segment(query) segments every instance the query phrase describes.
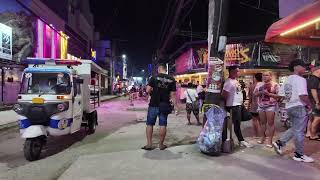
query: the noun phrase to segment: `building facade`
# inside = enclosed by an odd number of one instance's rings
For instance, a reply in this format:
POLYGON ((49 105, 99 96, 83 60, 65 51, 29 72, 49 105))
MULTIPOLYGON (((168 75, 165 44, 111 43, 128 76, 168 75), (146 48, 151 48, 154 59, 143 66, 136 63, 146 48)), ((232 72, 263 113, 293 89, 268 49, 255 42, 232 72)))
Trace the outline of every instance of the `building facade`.
POLYGON ((67 58, 68 41, 68 37, 64 32, 65 22, 44 4, 38 0, 14 0, 10 1, 4 0, 0 0, 1 5, 0 10, 0 28, 2 39, 1 44, 0 63, 1 71, 0 104, 13 104, 16 102, 20 87, 20 83, 19 83, 22 72, 25 67, 23 61, 28 57, 51 58, 67 58))
POLYGON ((90 10, 90 5, 88 0, 59 0, 59 4, 55 1, 49 0, 36 0, 40 1, 57 14, 60 18, 64 20, 65 24, 64 25, 65 34, 69 37, 68 43, 67 58, 70 59, 76 58, 85 59, 92 59, 91 52, 94 46, 94 21, 93 16, 90 10))

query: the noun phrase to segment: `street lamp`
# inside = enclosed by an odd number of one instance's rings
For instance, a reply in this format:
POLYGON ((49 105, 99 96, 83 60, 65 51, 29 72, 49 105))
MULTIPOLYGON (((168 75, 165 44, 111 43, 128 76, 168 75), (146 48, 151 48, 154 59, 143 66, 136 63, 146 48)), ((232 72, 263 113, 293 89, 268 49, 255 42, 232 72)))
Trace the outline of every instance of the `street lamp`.
POLYGON ((124 59, 126 59, 126 54, 123 54, 122 57, 124 59))

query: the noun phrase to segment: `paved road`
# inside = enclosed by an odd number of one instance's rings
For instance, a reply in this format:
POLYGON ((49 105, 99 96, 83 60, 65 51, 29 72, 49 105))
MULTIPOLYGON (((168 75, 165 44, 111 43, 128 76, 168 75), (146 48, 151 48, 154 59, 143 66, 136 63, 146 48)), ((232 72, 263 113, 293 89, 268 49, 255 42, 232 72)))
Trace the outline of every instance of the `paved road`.
MULTIPOLYGON (((72 147, 79 146, 91 143, 97 141, 102 138, 110 134, 120 128, 129 124, 134 123, 138 120, 144 117, 145 113, 144 111, 127 111, 129 104, 127 98, 120 98, 104 103, 98 108, 98 118, 99 125, 95 134, 88 136, 86 134, 83 130, 75 134, 66 136, 57 137, 53 137, 48 139, 48 143, 43 152, 41 158, 43 159, 56 154, 64 151, 72 147)), ((21 166, 30 163, 26 161, 23 155, 23 146, 24 140, 20 136, 18 128, 8 130, 0 132, 0 172, 6 170, 6 168, 13 168, 21 166)))

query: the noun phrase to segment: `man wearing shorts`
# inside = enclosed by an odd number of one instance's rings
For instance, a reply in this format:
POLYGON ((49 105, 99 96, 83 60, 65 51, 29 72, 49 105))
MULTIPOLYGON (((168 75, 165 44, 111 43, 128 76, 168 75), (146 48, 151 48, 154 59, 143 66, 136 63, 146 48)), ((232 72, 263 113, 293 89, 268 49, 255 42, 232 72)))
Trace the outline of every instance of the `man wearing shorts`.
MULTIPOLYGON (((173 77, 166 74, 166 66, 162 65, 159 65, 158 70, 158 75, 151 77, 149 81, 146 89, 147 93, 151 95, 151 97, 148 109, 147 119, 146 126, 147 124, 146 130, 147 144, 141 149, 149 150, 153 150, 152 144, 153 126, 155 125, 157 117, 159 117, 159 122, 160 130, 159 134, 160 136, 159 149, 162 150, 166 149, 168 147, 164 144, 164 140, 166 135, 166 131, 168 114, 160 111, 160 104, 165 104, 170 105, 171 100, 177 109, 176 95, 176 83, 173 77)), ((176 113, 177 115, 177 110, 176 113)))

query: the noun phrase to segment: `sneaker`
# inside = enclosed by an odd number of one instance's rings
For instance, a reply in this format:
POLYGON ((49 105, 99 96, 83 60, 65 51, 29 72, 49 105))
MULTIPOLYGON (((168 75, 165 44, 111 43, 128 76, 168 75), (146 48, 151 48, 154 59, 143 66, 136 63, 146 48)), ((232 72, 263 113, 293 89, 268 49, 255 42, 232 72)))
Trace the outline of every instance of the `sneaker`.
POLYGON ((239 145, 240 143, 240 146, 250 148, 254 147, 253 146, 253 145, 245 141, 240 141, 239 145))
POLYGON ((294 155, 293 160, 300 162, 310 163, 314 162, 314 159, 305 155, 301 155, 301 154, 295 152, 295 157, 294 155))
POLYGON ((283 146, 280 140, 275 141, 277 142, 273 142, 273 146, 275 151, 276 151, 277 154, 281 155, 282 154, 282 150, 283 146))

